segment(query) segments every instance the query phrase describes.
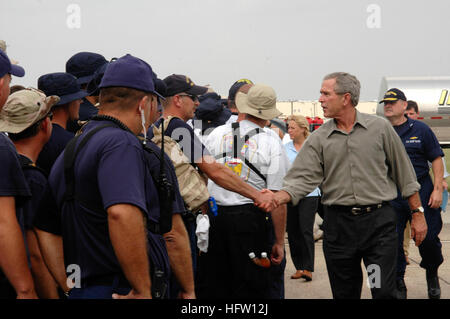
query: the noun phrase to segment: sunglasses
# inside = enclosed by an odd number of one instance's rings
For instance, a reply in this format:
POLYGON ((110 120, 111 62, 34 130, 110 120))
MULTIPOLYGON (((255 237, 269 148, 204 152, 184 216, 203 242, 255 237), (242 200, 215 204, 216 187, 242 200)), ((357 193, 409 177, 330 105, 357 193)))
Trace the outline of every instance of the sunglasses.
POLYGON ((194 102, 198 101, 198 97, 196 95, 182 94, 177 94, 180 96, 184 96, 188 97, 194 102))

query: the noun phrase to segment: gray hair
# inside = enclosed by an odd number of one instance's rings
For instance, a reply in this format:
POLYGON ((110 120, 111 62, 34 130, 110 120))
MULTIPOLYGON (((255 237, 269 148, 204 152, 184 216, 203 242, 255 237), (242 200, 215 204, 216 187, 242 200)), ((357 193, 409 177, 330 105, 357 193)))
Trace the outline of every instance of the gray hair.
POLYGON ((342 94, 349 93, 351 96, 351 101, 353 106, 356 107, 359 101, 360 91, 360 83, 358 79, 354 76, 348 73, 342 72, 335 72, 325 76, 323 80, 335 79, 336 81, 335 87, 334 89, 336 94, 342 94))

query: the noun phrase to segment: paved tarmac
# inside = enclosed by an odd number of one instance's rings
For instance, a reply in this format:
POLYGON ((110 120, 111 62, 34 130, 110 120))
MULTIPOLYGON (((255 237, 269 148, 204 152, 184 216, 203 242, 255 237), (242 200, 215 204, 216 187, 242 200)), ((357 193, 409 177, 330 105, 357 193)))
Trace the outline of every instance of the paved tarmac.
MULTIPOLYGON (((315 262, 314 266, 313 281, 307 282, 303 279, 291 279, 290 276, 295 272, 295 268, 290 257, 289 246, 286 238, 286 253, 287 261, 285 273, 285 299, 332 299, 332 294, 322 248, 322 240, 315 242, 315 262)), ((413 241, 411 241, 409 252, 410 265, 407 266, 405 277, 405 281, 407 288, 408 299, 428 299, 426 278, 425 277, 425 270, 419 266, 421 259, 419 252, 413 241)), ((439 236, 441 240, 444 259, 444 263, 439 268, 439 273, 442 299, 450 299, 450 207, 448 207, 447 212, 442 213, 443 223, 443 228, 439 236)), ((365 273, 361 298, 364 299, 371 299, 371 294, 366 281, 367 276, 363 263, 362 268, 364 275, 365 273)))

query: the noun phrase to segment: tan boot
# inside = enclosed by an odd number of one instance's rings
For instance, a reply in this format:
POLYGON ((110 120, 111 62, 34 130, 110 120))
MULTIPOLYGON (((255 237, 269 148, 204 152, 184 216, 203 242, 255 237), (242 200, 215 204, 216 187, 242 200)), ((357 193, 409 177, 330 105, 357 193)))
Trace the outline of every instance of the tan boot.
POLYGON ((291 276, 291 279, 297 279, 302 278, 303 274, 303 270, 297 270, 296 273, 291 276))
POLYGON ((302 275, 302 279, 303 278, 307 281, 312 281, 312 273, 310 271, 304 270, 302 275))

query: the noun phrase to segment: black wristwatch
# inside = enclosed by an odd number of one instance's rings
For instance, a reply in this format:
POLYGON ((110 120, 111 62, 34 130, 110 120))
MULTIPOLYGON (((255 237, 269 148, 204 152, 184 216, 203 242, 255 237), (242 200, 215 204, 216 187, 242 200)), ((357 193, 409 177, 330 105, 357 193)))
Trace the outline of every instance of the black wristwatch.
POLYGON ((419 207, 413 210, 411 210, 411 215, 412 215, 419 212, 424 213, 424 208, 421 206, 419 206, 419 207))

